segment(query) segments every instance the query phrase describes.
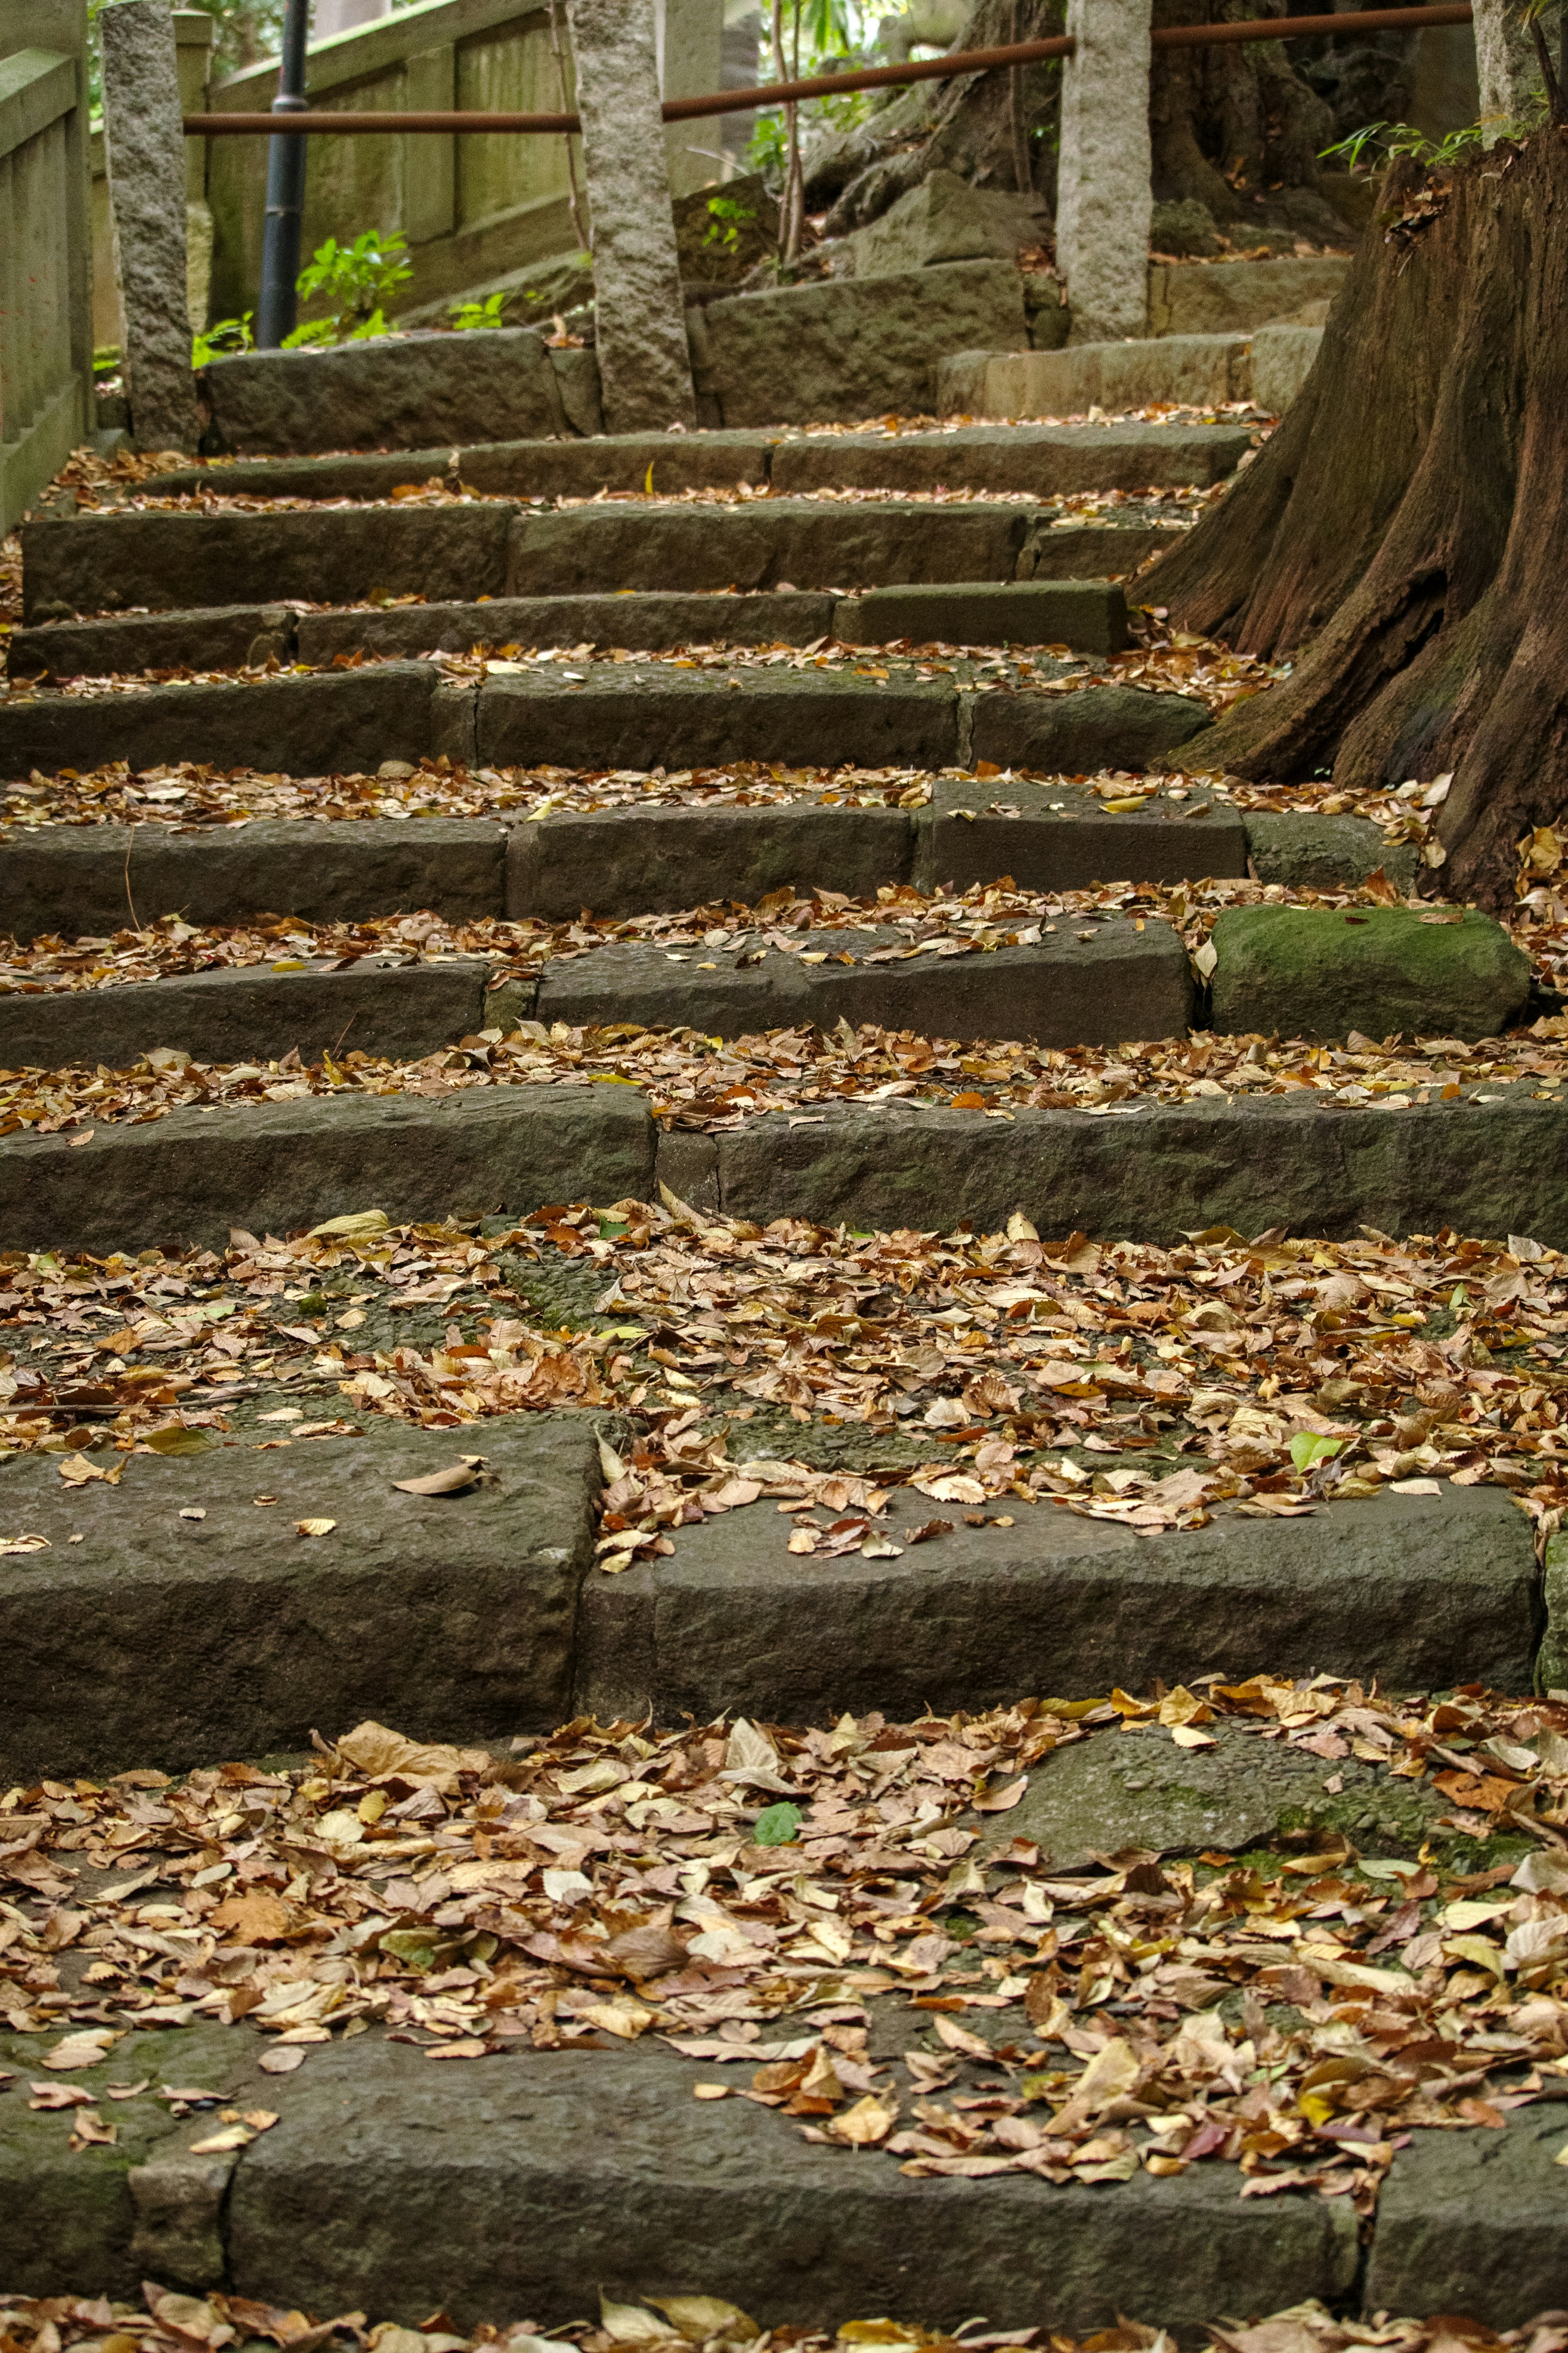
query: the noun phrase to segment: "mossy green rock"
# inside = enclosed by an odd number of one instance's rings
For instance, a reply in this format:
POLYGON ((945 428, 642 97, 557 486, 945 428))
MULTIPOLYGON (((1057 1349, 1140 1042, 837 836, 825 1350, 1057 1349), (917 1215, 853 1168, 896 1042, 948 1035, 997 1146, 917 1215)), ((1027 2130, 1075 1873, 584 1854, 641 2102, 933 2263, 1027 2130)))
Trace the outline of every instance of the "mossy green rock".
POLYGON ((1531 986, 1528 961, 1500 923, 1473 909, 1457 922, 1433 919, 1450 911, 1365 907, 1321 910, 1268 905, 1226 910, 1214 928, 1213 1026, 1219 1032, 1343 1039, 1353 1029, 1378 1039, 1395 1032, 1472 1040, 1502 1033, 1522 1012, 1531 986))

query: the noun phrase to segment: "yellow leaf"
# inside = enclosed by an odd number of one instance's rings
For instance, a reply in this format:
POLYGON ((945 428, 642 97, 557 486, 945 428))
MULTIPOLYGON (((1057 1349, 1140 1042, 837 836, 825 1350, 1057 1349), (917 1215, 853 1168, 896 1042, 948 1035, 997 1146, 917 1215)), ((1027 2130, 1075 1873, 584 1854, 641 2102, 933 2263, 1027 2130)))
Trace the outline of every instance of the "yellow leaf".
POLYGON ((867 2094, 852 2107, 829 2120, 825 2128, 834 2137, 847 2141, 855 2146, 872 2146, 885 2139, 898 2118, 896 2110, 886 2105, 874 2094, 867 2094))
POLYGON ((384 1213, 376 1208, 356 1213, 349 1213, 326 1221, 310 1229, 310 1238, 331 1238, 350 1240, 369 1239, 387 1230, 390 1221, 384 1213))
POLYGON ((333 1518, 312 1518, 301 1520, 296 1523, 297 1534, 304 1537, 317 1537, 323 1536, 334 1530, 338 1524, 333 1518))

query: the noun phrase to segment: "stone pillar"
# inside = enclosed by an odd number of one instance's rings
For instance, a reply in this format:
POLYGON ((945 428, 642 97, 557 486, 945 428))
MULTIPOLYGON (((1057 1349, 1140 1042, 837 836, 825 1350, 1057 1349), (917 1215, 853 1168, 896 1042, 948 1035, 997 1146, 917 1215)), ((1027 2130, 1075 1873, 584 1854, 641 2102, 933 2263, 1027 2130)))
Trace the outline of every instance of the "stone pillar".
MULTIPOLYGON (((208 142, 189 138, 184 142, 186 161, 187 313, 194 334, 207 325, 215 231, 212 214, 205 195, 208 142)), ((186 116, 205 113, 216 23, 203 9, 175 9, 174 16, 182 108, 186 116)))
POLYGON ((124 373, 133 435, 142 449, 195 449, 201 430, 192 371, 186 257, 186 164, 174 31, 168 0, 114 0, 100 13, 106 149, 115 258, 124 320, 124 373))
POLYGON ((606 430, 611 434, 694 424, 696 412, 659 101, 653 0, 568 0, 587 195, 593 227, 597 348, 606 430))
POLYGON ((1151 0, 1068 0, 1067 29, 1076 39, 1076 52, 1063 63, 1056 257, 1068 282, 1073 343, 1140 337, 1147 332, 1148 244, 1152 206, 1149 111, 1151 0))
MULTIPOLYGON (((654 0, 655 37, 661 97, 667 100, 710 93, 726 86, 723 76, 724 0, 654 0)), ((721 178, 723 118, 705 118, 666 125, 665 139, 672 195, 682 195, 721 178)))
POLYGON ((1523 117, 1542 79, 1535 47, 1520 14, 1518 0, 1474 0, 1473 29, 1479 90, 1480 115, 1486 144, 1494 144, 1504 125, 1523 117))

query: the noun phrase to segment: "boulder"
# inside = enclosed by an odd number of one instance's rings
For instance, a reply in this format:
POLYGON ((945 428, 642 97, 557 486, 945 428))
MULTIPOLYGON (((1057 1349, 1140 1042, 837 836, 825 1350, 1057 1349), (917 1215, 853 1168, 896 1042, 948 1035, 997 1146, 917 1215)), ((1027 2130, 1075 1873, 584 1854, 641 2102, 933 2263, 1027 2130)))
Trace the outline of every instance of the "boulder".
POLYGON ((1501 1034, 1522 1015, 1530 987, 1530 964, 1500 923, 1476 910, 1357 907, 1330 910, 1267 905, 1226 910, 1214 925, 1213 1029, 1221 1032, 1343 1039, 1353 1029, 1377 1039, 1395 1032, 1471 1040, 1501 1034))

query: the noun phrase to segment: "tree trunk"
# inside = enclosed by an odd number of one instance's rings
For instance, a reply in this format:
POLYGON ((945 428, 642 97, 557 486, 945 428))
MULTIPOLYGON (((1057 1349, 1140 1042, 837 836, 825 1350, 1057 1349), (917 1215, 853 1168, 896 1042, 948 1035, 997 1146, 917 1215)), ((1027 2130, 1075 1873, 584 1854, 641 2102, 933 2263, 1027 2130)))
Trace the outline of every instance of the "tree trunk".
POLYGON ((1364 238, 1307 385, 1274 436, 1225 500, 1142 584, 1179 626, 1212 634, 1265 659, 1298 656, 1291 676, 1242 704, 1203 738, 1203 764, 1282 783, 1331 773, 1336 786, 1384 787, 1451 771, 1454 782, 1436 820, 1447 892, 1500 909, 1511 904, 1518 838, 1568 807, 1568 602, 1561 592, 1560 554, 1568 529, 1568 142, 1545 131, 1521 150, 1501 145, 1463 168, 1429 174, 1405 162, 1389 172, 1381 217, 1394 225, 1364 238))

